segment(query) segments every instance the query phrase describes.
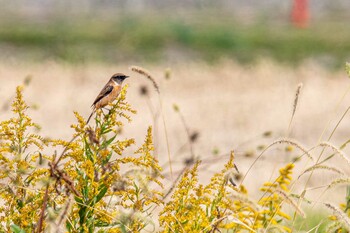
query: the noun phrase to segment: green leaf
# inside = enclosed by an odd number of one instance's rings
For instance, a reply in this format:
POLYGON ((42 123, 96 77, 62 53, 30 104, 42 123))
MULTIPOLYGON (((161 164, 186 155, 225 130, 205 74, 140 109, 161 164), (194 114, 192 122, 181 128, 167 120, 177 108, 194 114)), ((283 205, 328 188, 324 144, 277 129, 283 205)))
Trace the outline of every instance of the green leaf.
POLYGON ((82 188, 82 193, 84 198, 87 200, 89 197, 89 189, 88 184, 84 184, 86 185, 82 188))
POLYGON ((348 62, 346 62, 345 65, 345 69, 349 78, 350 78, 350 63, 348 62))
POLYGON ((24 204, 22 200, 18 199, 16 201, 19 208, 23 208, 24 204))
POLYGON ((66 226, 67 232, 72 232, 73 227, 70 221, 66 221, 66 226))
POLYGON ((13 223, 10 227, 12 232, 15 233, 25 233, 25 231, 18 226, 14 224, 13 223))
POLYGON ((80 209, 78 213, 79 215, 79 220, 80 224, 83 224, 85 220, 86 213, 86 209, 87 209, 85 205, 84 204, 83 199, 76 196, 74 197, 75 201, 80 205, 77 205, 81 208, 80 209))
POLYGON ((102 159, 102 164, 103 166, 107 164, 109 161, 113 153, 112 154, 112 150, 108 155, 109 156, 105 156, 107 157, 103 160, 102 159))
POLYGON ((117 135, 114 136, 108 140, 103 142, 101 147, 103 148, 107 148, 107 146, 108 146, 113 142, 117 135))
POLYGON ((87 207, 83 206, 81 206, 81 208, 78 213, 79 215, 79 223, 82 225, 84 225, 86 213, 87 207))
POLYGON ((90 146, 86 139, 87 138, 84 138, 85 148, 85 152, 87 159, 88 159, 93 162, 94 162, 93 160, 93 156, 92 156, 93 154, 91 150, 90 146))
MULTIPOLYGON (((96 227, 104 227, 113 226, 113 224, 110 224, 106 222, 104 222, 100 220, 98 220, 95 224, 96 227)), ((105 233, 103 232, 106 232, 102 230, 101 232, 105 233)))
POLYGON ((108 189, 103 183, 100 188, 100 192, 96 195, 92 201, 91 205, 92 204, 93 205, 100 201, 104 196, 108 189))
POLYGON ((76 172, 80 175, 78 176, 82 176, 83 178, 84 174, 81 169, 77 166, 75 168, 76 172))
POLYGON ((76 196, 74 198, 77 203, 82 204, 83 204, 83 200, 80 198, 76 196))
POLYGON ((127 227, 123 224, 121 224, 120 227, 120 229, 122 233, 125 233, 130 232, 125 228, 127 227))

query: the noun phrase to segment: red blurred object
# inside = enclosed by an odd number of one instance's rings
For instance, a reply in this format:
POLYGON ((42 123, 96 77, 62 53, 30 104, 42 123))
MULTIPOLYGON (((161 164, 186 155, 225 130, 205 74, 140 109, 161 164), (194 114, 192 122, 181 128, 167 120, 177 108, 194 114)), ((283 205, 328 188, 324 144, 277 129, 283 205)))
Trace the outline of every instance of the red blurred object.
POLYGON ((292 13, 291 18, 292 16, 292 23, 297 27, 301 28, 305 28, 308 26, 309 14, 308 0, 293 0, 293 4, 292 13))

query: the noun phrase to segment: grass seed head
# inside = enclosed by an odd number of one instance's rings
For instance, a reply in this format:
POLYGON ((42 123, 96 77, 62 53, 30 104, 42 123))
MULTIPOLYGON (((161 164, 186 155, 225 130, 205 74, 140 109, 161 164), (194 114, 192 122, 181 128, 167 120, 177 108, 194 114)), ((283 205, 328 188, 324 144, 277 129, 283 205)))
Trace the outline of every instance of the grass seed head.
POLYGON ((350 230, 350 220, 348 216, 342 210, 335 206, 329 203, 324 203, 324 204, 328 209, 332 210, 334 214, 338 219, 338 221, 342 222, 344 227, 348 230, 350 230))
POLYGON ((157 92, 160 93, 158 84, 157 83, 150 73, 150 72, 143 68, 138 66, 131 66, 130 69, 131 70, 142 75, 152 82, 153 85, 157 92))

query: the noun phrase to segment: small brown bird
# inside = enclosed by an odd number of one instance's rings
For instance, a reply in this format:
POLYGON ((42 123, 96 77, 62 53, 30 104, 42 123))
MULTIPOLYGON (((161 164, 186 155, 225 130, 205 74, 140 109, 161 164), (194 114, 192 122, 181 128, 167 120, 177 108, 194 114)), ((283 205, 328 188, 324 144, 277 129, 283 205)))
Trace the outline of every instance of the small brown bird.
POLYGON ((121 73, 115 73, 110 79, 104 87, 96 98, 92 105, 93 109, 93 110, 88 119, 86 125, 89 121, 93 114, 96 110, 104 107, 115 100, 118 96, 121 90, 122 84, 125 79, 129 77, 121 73))

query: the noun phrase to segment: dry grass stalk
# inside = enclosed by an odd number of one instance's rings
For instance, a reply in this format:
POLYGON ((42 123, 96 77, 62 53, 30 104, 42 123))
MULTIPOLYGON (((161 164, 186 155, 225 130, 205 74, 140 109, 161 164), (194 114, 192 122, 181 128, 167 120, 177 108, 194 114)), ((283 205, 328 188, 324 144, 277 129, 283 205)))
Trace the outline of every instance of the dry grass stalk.
POLYGON ((160 93, 158 84, 157 84, 155 80, 150 73, 150 72, 143 68, 138 66, 131 66, 129 69, 144 76, 151 81, 154 87, 158 93, 160 93))
POLYGON ((335 186, 342 184, 350 184, 350 178, 340 178, 333 180, 328 186, 328 188, 333 188, 335 186))
MULTIPOLYGON (((138 66, 130 66, 129 69, 144 76, 151 81, 158 94, 160 94, 160 92, 159 87, 157 83, 150 73, 150 72, 143 68, 138 66)), ((173 176, 172 166, 170 153, 169 138, 168 140, 167 128, 163 112, 162 101, 160 97, 160 95, 158 95, 161 112, 164 129, 166 142, 167 147, 167 151, 171 176, 173 176)))
POLYGON ((297 87, 297 89, 295 97, 293 106, 293 110, 292 117, 293 117, 296 111, 297 106, 301 90, 303 86, 302 82, 301 84, 300 82, 297 87))
POLYGON ((288 130, 288 135, 287 133, 288 137, 290 132, 292 122, 293 122, 294 117, 297 107, 301 90, 303 86, 302 82, 301 84, 300 82, 297 87, 297 90, 295 96, 293 105, 293 109, 290 121, 289 120, 288 130))
POLYGON ((163 196, 163 200, 164 200, 171 194, 174 189, 175 189, 176 185, 185 172, 187 171, 190 165, 189 166, 185 166, 178 176, 177 177, 169 189, 163 196))
MULTIPOLYGON (((218 227, 221 222, 228 218, 228 216, 224 216, 220 218, 215 221, 210 225, 212 229, 213 230, 209 232, 217 232, 215 231, 221 232, 218 227)), ((203 231, 203 232, 207 232, 207 230, 209 227, 208 225, 203 231)))
POLYGON ((269 226, 265 229, 261 231, 257 232, 260 233, 273 232, 278 233, 276 232, 284 233, 286 232, 284 228, 282 227, 284 226, 278 225, 272 225, 270 226, 269 226))
POLYGON ((307 149, 298 142, 292 139, 287 138, 284 138, 277 140, 270 144, 268 147, 270 147, 276 144, 278 144, 285 143, 296 147, 302 151, 309 159, 313 161, 313 157, 312 156, 307 149))
POLYGON ((348 165, 350 165, 350 161, 347 157, 344 152, 328 142, 322 142, 318 145, 324 147, 328 147, 332 149, 337 155, 338 153, 340 157, 346 161, 348 165))
POLYGON ((246 204, 250 207, 259 212, 260 210, 261 212, 261 207, 255 202, 253 200, 249 200, 251 199, 246 195, 244 195, 240 193, 235 193, 237 194, 233 194, 229 197, 232 197, 233 200, 237 200, 242 202, 242 203, 246 204))
POLYGON ((311 155, 308 150, 307 150, 299 143, 291 139, 286 138, 282 138, 282 139, 277 140, 268 145, 259 155, 250 166, 244 175, 241 181, 240 185, 242 184, 252 168, 256 163, 263 155, 268 149, 277 144, 285 143, 291 145, 292 145, 298 148, 305 153, 299 157, 301 157, 305 154, 306 154, 309 159, 313 161, 313 157, 311 155))
POLYGON ((313 166, 312 166, 304 170, 299 176, 300 177, 306 173, 309 172, 316 170, 322 169, 325 170, 332 171, 341 175, 344 175, 345 173, 339 169, 335 167, 324 165, 315 165, 313 166))
POLYGON ((68 199, 68 200, 64 209, 62 213, 59 218, 59 220, 57 224, 58 228, 56 232, 57 233, 61 232, 59 230, 59 226, 61 226, 62 222, 66 219, 68 214, 68 210, 70 209, 72 200, 73 199, 72 194, 68 199))
POLYGON ((336 231, 340 228, 342 228, 342 226, 341 222, 337 221, 335 222, 334 222, 330 224, 326 227, 325 232, 330 233, 338 232, 336 231))
POLYGON ((49 186, 48 184, 45 191, 43 203, 41 209, 40 216, 37 227, 37 232, 39 233, 44 232, 44 227, 43 229, 45 218, 45 211, 47 206, 46 206, 48 201, 49 195, 49 186))
POLYGON ((338 218, 338 220, 342 222, 344 227, 349 231, 350 229, 350 220, 349 218, 342 210, 335 206, 329 203, 324 203, 324 205, 328 208, 333 211, 334 215, 338 218))
POLYGON ((290 198, 290 197, 287 193, 280 189, 276 189, 275 192, 282 196, 283 196, 284 200, 290 204, 295 210, 298 214, 304 218, 306 218, 306 214, 303 211, 294 200, 290 198))

